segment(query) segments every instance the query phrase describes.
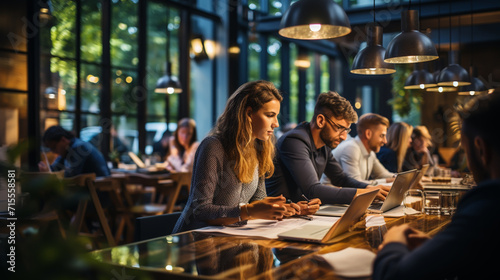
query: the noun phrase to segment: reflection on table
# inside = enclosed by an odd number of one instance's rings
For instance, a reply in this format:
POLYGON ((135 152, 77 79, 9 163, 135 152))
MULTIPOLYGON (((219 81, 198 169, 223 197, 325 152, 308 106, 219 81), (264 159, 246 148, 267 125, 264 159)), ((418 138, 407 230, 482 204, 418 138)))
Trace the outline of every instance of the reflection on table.
MULTIPOLYGON (((296 277, 300 279, 335 277, 335 272, 330 266, 314 257, 314 255, 338 251, 350 247, 366 249, 376 252, 376 248, 371 247, 366 237, 364 228, 358 228, 346 234, 345 238, 333 244, 325 245, 265 239, 254 239, 238 236, 223 236, 209 233, 195 232, 187 232, 176 235, 162 237, 141 242, 95 251, 91 253, 94 258, 111 266, 109 275, 113 277, 115 272, 121 275, 142 277, 146 274, 154 278, 174 277, 179 278, 256 279, 290 279, 296 277)), ((442 229, 450 220, 450 216, 421 215, 417 216, 396 218, 386 218, 387 227, 409 222, 413 227, 433 235, 442 229)))

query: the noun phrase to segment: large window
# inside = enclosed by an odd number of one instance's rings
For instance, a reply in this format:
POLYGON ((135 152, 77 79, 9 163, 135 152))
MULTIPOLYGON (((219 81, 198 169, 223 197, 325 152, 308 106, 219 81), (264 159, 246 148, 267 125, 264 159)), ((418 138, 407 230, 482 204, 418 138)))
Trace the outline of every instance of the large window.
POLYGON ((116 138, 131 152, 151 154, 153 142, 158 141, 167 128, 173 132, 180 117, 180 111, 181 97, 186 101, 190 118, 201 119, 202 136, 210 130, 215 109, 211 106, 205 107, 215 98, 214 83, 216 67, 214 60, 216 14, 208 12, 214 3, 203 2, 204 12, 199 12, 204 16, 189 15, 184 20, 192 20, 193 30, 186 30, 181 34, 181 9, 158 1, 116 0, 97 0, 75 1, 52 0, 52 20, 41 31, 41 51, 40 78, 41 106, 40 119, 42 132, 52 125, 61 125, 86 141, 92 141, 98 148, 102 147, 99 135, 107 124, 112 124, 109 148, 110 153, 116 148, 116 138), (181 78, 181 44, 186 48, 190 49, 190 39, 180 40, 194 33, 203 35, 210 56, 201 61, 192 57, 192 66, 184 68, 194 73, 187 73, 190 84, 182 94, 170 94, 155 93, 156 82, 166 73, 167 61, 167 46, 173 75, 181 78), (140 152, 139 139, 140 125, 145 127, 145 149, 140 152), (139 50, 141 46, 145 49, 145 64, 141 67, 139 50), (140 19, 141 15, 146 36, 140 37, 140 19), (146 112, 140 110, 140 103, 145 104, 146 112), (145 74, 143 80, 138 76, 142 69, 145 74), (140 14, 140 5, 147 8, 140 14))

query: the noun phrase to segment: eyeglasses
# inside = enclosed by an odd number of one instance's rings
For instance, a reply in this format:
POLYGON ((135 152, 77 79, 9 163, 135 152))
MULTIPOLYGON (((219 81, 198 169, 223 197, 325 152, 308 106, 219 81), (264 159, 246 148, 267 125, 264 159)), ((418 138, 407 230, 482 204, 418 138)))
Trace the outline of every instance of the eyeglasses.
POLYGON ((329 118, 325 116, 325 119, 328 120, 329 124, 337 131, 341 134, 345 131, 347 133, 348 133, 352 130, 350 128, 346 127, 343 126, 336 123, 329 118), (334 124, 335 126, 335 127, 333 126, 334 124))

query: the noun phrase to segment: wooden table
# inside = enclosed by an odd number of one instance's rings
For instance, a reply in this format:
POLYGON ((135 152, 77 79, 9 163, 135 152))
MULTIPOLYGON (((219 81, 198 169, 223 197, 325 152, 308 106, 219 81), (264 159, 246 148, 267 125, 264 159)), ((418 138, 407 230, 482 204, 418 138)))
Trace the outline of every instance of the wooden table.
MULTIPOLYGON (((371 247, 366 237, 364 228, 358 228, 346 234, 343 239, 333 244, 325 245, 264 239, 255 239, 238 236, 223 236, 215 234, 196 232, 187 232, 92 252, 92 257, 110 266, 109 270, 109 277, 137 277, 141 279, 146 276, 156 279, 192 279, 339 279, 343 279, 335 276, 335 271, 323 261, 317 259, 314 255, 342 250, 348 247, 364 248, 376 252, 376 248, 371 247)), ((450 220, 450 216, 421 215, 416 217, 386 218, 387 228, 404 223, 410 223, 413 227, 433 235, 441 230, 450 220)))

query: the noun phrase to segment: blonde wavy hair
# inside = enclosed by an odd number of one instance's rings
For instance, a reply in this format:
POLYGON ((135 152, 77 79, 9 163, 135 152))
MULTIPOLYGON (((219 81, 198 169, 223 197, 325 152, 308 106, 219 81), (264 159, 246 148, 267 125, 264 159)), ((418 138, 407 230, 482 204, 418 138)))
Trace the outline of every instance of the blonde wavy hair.
POLYGON ((217 136, 220 140, 224 148, 229 159, 234 161, 234 171, 238 179, 245 184, 252 181, 255 168, 258 165, 259 177, 266 176, 267 179, 273 174, 274 170, 273 159, 275 151, 274 145, 275 139, 273 134, 267 141, 262 141, 258 139, 252 140, 252 125, 250 117, 247 113, 247 108, 251 108, 252 112, 258 111, 264 104, 273 100, 282 101, 282 97, 277 88, 271 82, 259 80, 245 83, 236 90, 230 97, 227 102, 225 110, 218 119, 216 124, 212 130, 211 135, 217 136))
POLYGON ((404 161, 407 150, 409 146, 409 140, 412 134, 413 128, 412 126, 404 122, 398 122, 392 124, 389 128, 387 132, 387 147, 396 152, 397 158, 397 171, 400 172, 402 171, 402 165, 404 161))

